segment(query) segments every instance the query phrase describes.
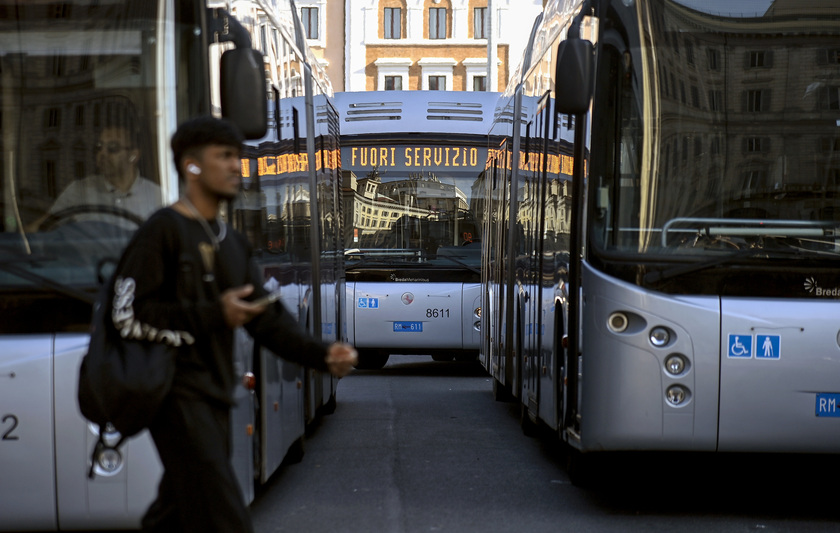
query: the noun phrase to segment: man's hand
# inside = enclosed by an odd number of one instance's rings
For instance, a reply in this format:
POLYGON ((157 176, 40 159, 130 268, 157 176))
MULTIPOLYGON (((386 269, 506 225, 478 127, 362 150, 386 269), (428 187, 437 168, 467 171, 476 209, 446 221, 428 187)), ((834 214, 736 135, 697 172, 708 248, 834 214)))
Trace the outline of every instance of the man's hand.
POLYGON ((330 373, 337 377, 343 377, 347 375, 358 362, 358 354, 354 348, 348 344, 344 343, 333 343, 329 348, 326 360, 330 373))
POLYGON ((255 304, 244 299, 252 293, 254 288, 251 284, 233 288, 224 291, 221 295, 221 302, 225 321, 229 327, 234 328, 241 326, 247 323, 266 309, 266 305, 255 304))

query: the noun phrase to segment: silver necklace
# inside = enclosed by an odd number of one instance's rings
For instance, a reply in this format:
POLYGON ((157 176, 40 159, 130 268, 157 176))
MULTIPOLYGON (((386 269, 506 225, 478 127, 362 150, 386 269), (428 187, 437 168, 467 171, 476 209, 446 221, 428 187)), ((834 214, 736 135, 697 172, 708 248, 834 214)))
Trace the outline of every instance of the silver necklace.
POLYGON ((189 200, 185 195, 181 200, 181 201, 200 223, 211 242, 213 246, 214 251, 218 252, 220 243, 226 238, 227 228, 225 223, 217 213, 216 221, 219 226, 219 234, 214 234, 206 219, 199 213, 197 209, 189 200))

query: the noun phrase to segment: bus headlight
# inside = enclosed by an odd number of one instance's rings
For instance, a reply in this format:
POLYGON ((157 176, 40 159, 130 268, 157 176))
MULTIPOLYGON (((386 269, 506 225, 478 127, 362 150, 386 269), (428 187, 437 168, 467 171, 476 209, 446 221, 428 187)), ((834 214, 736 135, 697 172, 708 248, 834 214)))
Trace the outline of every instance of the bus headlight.
POLYGON ((626 314, 621 312, 613 312, 608 318, 608 327, 611 331, 615 333, 619 333, 624 332, 627 328, 629 324, 629 320, 626 314))
POLYGON ((480 321, 476 321, 473 326, 476 331, 480 331, 480 327, 481 325, 480 321))
POLYGON ((686 367, 686 360, 680 355, 676 354, 672 354, 667 357, 665 361, 665 368, 668 373, 672 375, 680 375, 685 371, 686 367))
POLYGON ((674 406, 679 406, 684 404, 687 400, 689 395, 688 390, 684 387, 680 385, 673 385, 667 389, 666 394, 666 398, 669 403, 674 406))
POLYGON ((664 327, 659 326, 653 328, 650 332, 649 339, 652 345, 656 347, 663 347, 667 345, 670 341, 670 332, 664 327))
POLYGON ((480 319, 481 317, 481 307, 477 307, 474 311, 474 314, 475 318, 480 319))
POLYGON ((97 450, 95 456, 95 460, 94 471, 96 475, 105 476, 110 476, 115 474, 121 469, 122 463, 122 454, 115 448, 108 446, 97 445, 97 450))

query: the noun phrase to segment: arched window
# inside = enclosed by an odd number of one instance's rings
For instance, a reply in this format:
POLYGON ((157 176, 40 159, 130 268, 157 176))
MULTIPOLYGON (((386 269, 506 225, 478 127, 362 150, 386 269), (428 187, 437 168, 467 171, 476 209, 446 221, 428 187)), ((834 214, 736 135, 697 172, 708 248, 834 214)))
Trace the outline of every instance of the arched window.
POLYGON ((381 24, 380 22, 379 34, 380 38, 387 39, 402 39, 406 38, 406 20, 407 8, 404 0, 381 0, 379 9, 381 24))
POLYGON ((452 12, 450 0, 427 0, 424 20, 427 38, 433 40, 450 38, 452 32, 451 27, 452 25, 451 14, 452 12))
POLYGON ((469 4, 470 19, 469 22, 469 35, 474 39, 484 39, 488 38, 487 21, 487 0, 471 0, 469 4))

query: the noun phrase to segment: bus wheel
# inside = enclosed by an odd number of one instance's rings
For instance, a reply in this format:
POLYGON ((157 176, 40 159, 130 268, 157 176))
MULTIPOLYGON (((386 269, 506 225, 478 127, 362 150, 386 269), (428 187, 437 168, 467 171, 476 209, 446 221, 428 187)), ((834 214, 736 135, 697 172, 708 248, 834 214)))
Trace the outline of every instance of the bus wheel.
POLYGON ((329 400, 322 406, 320 410, 320 414, 325 415, 329 415, 334 414, 337 406, 336 395, 334 391, 330 396, 329 400))
POLYGON ((585 454, 574 448, 566 446, 566 470, 572 484, 580 488, 592 488, 597 484, 599 472, 598 467, 599 463, 597 454, 590 453, 585 454))
POLYGON ((302 461, 305 454, 305 440, 304 436, 301 436, 293 442, 289 448, 282 462, 287 465, 296 464, 300 463, 302 461))
POLYGON ((524 435, 528 437, 535 437, 539 436, 539 423, 531 417, 530 411, 524 403, 520 403, 520 425, 524 435))
POLYGON ((496 401, 509 403, 514 401, 515 399, 512 394, 499 380, 494 378, 493 381, 493 396, 496 401))
POLYGON ((354 366, 356 369, 365 370, 375 370, 383 368, 386 364, 389 358, 389 354, 390 353, 378 350, 368 350, 358 349, 358 364, 354 366))

